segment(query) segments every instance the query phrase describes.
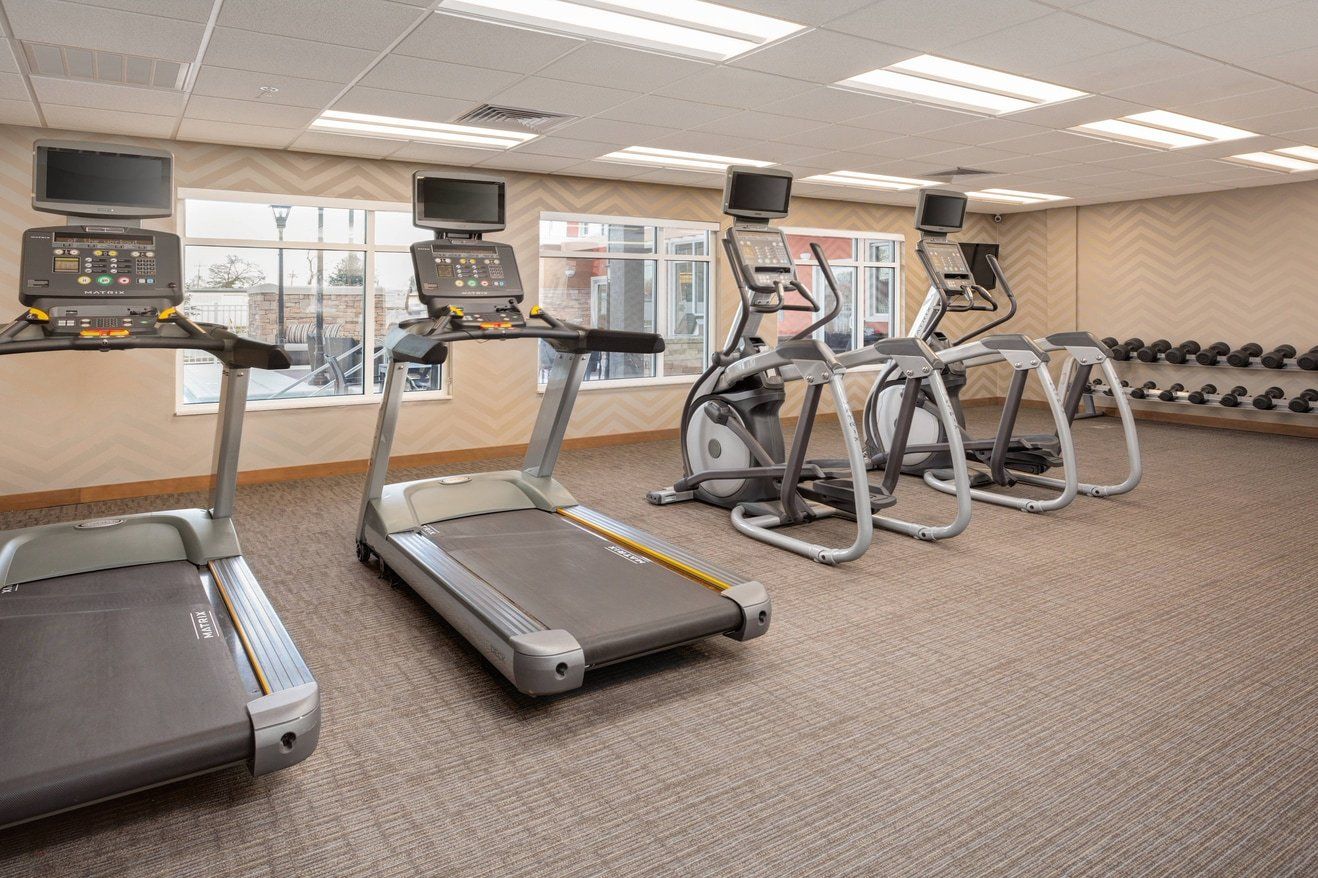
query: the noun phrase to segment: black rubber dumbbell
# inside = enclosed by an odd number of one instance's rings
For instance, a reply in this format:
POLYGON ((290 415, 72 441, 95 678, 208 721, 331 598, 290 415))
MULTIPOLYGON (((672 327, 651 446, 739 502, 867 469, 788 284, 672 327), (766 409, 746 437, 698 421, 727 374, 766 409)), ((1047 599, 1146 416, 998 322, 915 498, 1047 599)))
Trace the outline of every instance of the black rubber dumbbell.
POLYGON ((1131 390, 1130 397, 1137 399, 1144 399, 1148 397, 1151 392, 1157 389, 1156 382, 1148 381, 1142 385, 1131 390))
POLYGON ((1310 371, 1318 371, 1318 344, 1307 352, 1299 355, 1296 359, 1296 364, 1300 369, 1310 371))
POLYGON ((1313 411, 1315 401, 1318 401, 1318 389, 1306 389, 1297 396, 1290 399, 1288 406, 1291 412, 1304 413, 1313 411))
POLYGON ((1280 369, 1284 368, 1286 359, 1292 359, 1296 357, 1296 350, 1293 346, 1286 344, 1282 344, 1261 357, 1261 362, 1265 367, 1273 369, 1280 369))
POLYGON ((1167 402, 1171 402, 1176 400, 1177 394, 1185 390, 1184 384, 1174 383, 1168 388, 1159 392, 1157 396, 1160 401, 1167 402))
POLYGON ((1243 399, 1248 396, 1249 392, 1245 387, 1237 385, 1221 397, 1219 401, 1222 406, 1229 407, 1238 407, 1243 399))
POLYGON ((1253 359, 1259 357, 1263 352, 1262 346, 1257 343, 1247 343, 1240 348, 1230 352, 1227 356, 1228 364, 1234 367, 1245 367, 1249 365, 1253 359))
POLYGON ((1209 396, 1216 394, 1217 390, 1216 386, 1212 384, 1207 384, 1196 391, 1191 391, 1187 396, 1187 400, 1191 403, 1199 405, 1206 404, 1209 396))
POLYGON ((1216 342, 1201 350, 1196 356, 1196 362, 1201 365, 1210 366, 1217 365, 1221 358, 1229 353, 1231 349, 1228 343, 1224 342, 1216 342))
POLYGON ((1162 354, 1171 349, 1172 346, 1170 341, 1166 339, 1159 339, 1139 349, 1136 353, 1137 359, 1142 362, 1156 362, 1162 354))
POLYGON ((1177 364, 1184 364, 1192 357, 1200 353, 1201 347, 1197 341, 1191 340, 1183 341, 1180 345, 1171 348, 1164 353, 1163 357, 1166 362, 1177 364))
POLYGON ((1128 360, 1133 356, 1135 352, 1144 347, 1144 341, 1137 337, 1133 337, 1117 345, 1110 346, 1112 359, 1120 361, 1124 361, 1128 360))
MULTIPOLYGON (((1094 379, 1093 384, 1095 391, 1100 392, 1105 395, 1110 397, 1114 395, 1112 387, 1108 386, 1100 379, 1094 379)), ((1123 379, 1120 383, 1121 388, 1129 388, 1129 382, 1123 379)))
POLYGON ((1268 388, 1264 392, 1253 399, 1253 405, 1256 409, 1265 410, 1270 410, 1276 407, 1276 401, 1285 398, 1285 392, 1279 387, 1274 386, 1268 388))

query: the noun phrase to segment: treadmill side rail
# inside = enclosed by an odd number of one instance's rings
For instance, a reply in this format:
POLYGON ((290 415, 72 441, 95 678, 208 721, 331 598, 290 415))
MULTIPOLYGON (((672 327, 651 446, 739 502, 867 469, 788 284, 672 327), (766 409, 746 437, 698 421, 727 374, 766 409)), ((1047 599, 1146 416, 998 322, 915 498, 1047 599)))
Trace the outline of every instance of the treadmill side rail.
POLYGON ((742 641, 758 637, 767 632, 772 616, 771 602, 767 591, 763 585, 757 581, 749 581, 733 586, 722 593, 724 597, 734 601, 741 607, 743 616, 742 626, 737 630, 728 632, 726 636, 736 640, 742 641))
POLYGON ((519 690, 529 695, 541 695, 559 693, 580 687, 584 681, 585 659, 583 648, 570 633, 561 629, 537 631, 515 636, 509 640, 513 650, 513 673, 510 679, 519 690))
POLYGON ((306 759, 314 750, 318 742, 320 726, 318 685, 314 681, 269 694, 251 702, 247 706, 253 729, 254 745, 249 769, 254 776, 261 776, 290 766, 306 759))

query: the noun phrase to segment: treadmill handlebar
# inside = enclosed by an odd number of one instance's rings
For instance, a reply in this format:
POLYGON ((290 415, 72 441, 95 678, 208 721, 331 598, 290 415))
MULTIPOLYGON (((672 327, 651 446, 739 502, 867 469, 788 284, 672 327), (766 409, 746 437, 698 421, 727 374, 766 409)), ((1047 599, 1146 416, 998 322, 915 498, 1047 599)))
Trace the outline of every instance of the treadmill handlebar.
POLYGON ((27 314, 20 317, 0 332, 0 355, 61 351, 109 351, 143 349, 175 349, 206 351, 226 365, 236 368, 254 368, 272 370, 288 369, 291 365, 288 355, 281 347, 235 334, 225 327, 214 324, 199 324, 176 312, 161 322, 161 326, 176 327, 182 334, 106 336, 58 336, 42 334, 31 338, 22 338, 23 334, 46 323, 27 314))
POLYGON ((448 344, 459 341, 534 338, 543 339, 558 352, 580 354, 598 352, 656 354, 666 349, 663 338, 656 333, 584 328, 560 320, 537 308, 529 316, 543 322, 546 326, 530 326, 454 327, 451 315, 430 322, 426 320, 413 321, 392 331, 387 342, 391 355, 395 361, 437 366, 446 359, 448 344))

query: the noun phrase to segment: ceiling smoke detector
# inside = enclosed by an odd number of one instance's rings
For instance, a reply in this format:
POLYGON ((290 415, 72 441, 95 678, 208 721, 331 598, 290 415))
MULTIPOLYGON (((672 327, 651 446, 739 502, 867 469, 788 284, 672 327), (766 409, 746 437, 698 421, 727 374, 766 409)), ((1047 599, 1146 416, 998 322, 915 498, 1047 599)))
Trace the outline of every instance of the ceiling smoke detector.
POLYGON ((484 104, 453 120, 455 124, 472 125, 526 131, 542 134, 579 117, 569 115, 543 111, 484 104))
POLYGON ((23 41, 23 55, 30 74, 38 76, 96 82, 152 89, 175 91, 181 90, 189 68, 187 63, 116 52, 23 41))

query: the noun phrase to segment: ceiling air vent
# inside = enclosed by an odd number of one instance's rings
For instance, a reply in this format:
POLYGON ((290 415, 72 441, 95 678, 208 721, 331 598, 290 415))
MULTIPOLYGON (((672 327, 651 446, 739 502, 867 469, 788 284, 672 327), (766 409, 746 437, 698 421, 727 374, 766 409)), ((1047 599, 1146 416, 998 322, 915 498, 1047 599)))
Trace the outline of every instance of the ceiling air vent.
POLYGON ((478 107, 453 120, 454 123, 517 130, 527 130, 537 133, 544 133, 578 117, 543 111, 498 106, 486 104, 478 107))
POLYGON ((42 76, 164 90, 181 90, 189 65, 181 62, 115 52, 31 42, 23 42, 24 54, 30 74, 42 76))
POLYGON ((960 167, 957 167, 952 169, 936 172, 927 173, 922 176, 932 178, 950 181, 954 178, 959 177, 966 177, 997 174, 998 172, 990 170, 960 167))

